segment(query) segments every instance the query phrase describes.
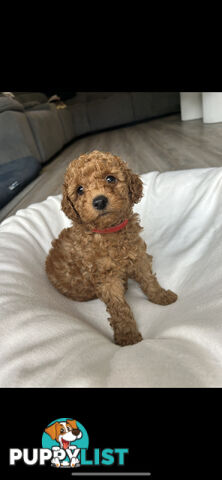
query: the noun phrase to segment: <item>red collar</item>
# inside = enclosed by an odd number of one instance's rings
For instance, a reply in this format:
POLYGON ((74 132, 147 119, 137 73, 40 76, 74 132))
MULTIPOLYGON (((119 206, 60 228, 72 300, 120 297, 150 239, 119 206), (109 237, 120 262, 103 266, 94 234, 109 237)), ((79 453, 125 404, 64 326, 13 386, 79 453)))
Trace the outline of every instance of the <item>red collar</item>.
POLYGON ((127 225, 128 221, 128 219, 125 220, 121 223, 120 224, 113 227, 112 227, 102 230, 93 229, 93 232, 96 233, 102 233, 100 234, 107 233, 111 233, 116 232, 122 229, 127 225))

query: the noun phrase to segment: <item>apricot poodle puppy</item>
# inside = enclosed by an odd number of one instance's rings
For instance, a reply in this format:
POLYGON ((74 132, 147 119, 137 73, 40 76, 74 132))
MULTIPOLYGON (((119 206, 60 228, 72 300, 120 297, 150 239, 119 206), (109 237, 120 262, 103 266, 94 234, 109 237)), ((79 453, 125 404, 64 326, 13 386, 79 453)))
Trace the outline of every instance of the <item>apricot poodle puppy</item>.
POLYGON ((161 305, 167 305, 176 301, 177 295, 169 290, 164 290, 159 284, 156 277, 152 272, 152 257, 146 253, 146 244, 139 235, 142 229, 139 224, 138 214, 133 213, 132 209, 134 204, 139 202, 142 196, 142 183, 138 175, 134 174, 118 156, 97 151, 82 155, 70 163, 66 171, 63 189, 62 210, 73 222, 73 226, 62 231, 57 239, 53 240, 51 249, 46 260, 46 272, 53 285, 64 295, 76 301, 86 301, 97 298, 101 299, 105 303, 110 316, 109 320, 114 332, 115 343, 122 346, 134 344, 142 340, 142 336, 138 330, 133 314, 124 297, 128 278, 134 279, 151 302, 161 305))

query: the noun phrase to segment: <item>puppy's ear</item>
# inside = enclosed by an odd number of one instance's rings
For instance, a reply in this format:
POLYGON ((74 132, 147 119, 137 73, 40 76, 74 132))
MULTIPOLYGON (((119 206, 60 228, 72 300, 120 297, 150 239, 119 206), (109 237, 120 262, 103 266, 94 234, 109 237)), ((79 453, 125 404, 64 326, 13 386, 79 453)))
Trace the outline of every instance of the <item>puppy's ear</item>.
POLYGON ((56 436, 56 425, 59 423, 57 422, 53 424, 45 429, 45 432, 50 436, 52 440, 55 440, 56 436))
POLYGON ((63 185, 63 196, 61 206, 61 208, 63 211, 67 216, 69 218, 73 221, 78 221, 79 219, 78 215, 72 202, 70 198, 69 197, 67 189, 67 185, 65 182, 63 185))
POLYGON ((127 177, 129 190, 129 194, 133 204, 137 203, 141 200, 143 193, 143 185, 141 180, 139 176, 131 171, 131 169, 127 168, 127 177))
POLYGON ((73 215, 72 209, 73 211, 68 195, 66 182, 65 184, 64 182, 63 187, 63 195, 62 200, 61 207, 63 211, 67 216, 68 217, 72 219, 72 213, 73 215))
POLYGON ((69 420, 65 421, 73 428, 71 429, 78 429, 77 425, 76 420, 69 420))

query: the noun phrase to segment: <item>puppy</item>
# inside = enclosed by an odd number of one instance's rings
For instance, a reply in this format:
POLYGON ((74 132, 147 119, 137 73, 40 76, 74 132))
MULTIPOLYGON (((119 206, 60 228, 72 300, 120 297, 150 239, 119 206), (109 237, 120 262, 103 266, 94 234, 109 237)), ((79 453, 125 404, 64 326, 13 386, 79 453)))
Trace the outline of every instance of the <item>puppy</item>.
POLYGON ((133 314, 124 297, 128 278, 134 279, 151 302, 161 305, 167 305, 176 301, 177 295, 171 291, 163 289, 159 284, 156 277, 152 272, 152 257, 146 253, 146 245, 139 234, 142 229, 139 224, 138 215, 133 212, 133 205, 139 202, 142 196, 142 182, 138 175, 134 174, 124 161, 117 156, 99 151, 93 151, 72 161, 67 168, 63 188, 62 211, 73 221, 73 226, 62 231, 57 239, 53 240, 51 249, 46 260, 46 270, 48 277, 54 286, 64 295, 76 301, 86 301, 96 298, 101 299, 106 305, 110 323, 114 331, 114 339, 115 343, 122 346, 135 344, 143 339, 138 329, 133 314))
MULTIPOLYGON (((78 439, 82 438, 82 433, 78 428, 75 420, 68 420, 64 422, 56 422, 45 429, 45 432, 50 436, 52 440, 56 440, 59 444, 61 449, 66 450, 70 448, 70 443, 78 439)), ((70 463, 71 467, 76 466, 79 462, 77 456, 80 450, 73 447, 71 448, 75 448, 75 452, 70 463)), ((55 467, 60 467, 61 465, 60 459, 56 455, 51 462, 57 466, 55 467)), ((59 451, 59 447, 54 447, 54 451, 59 451)))
POLYGON ((79 439, 82 437, 82 433, 77 426, 76 421, 74 420, 68 420, 65 422, 56 422, 50 426, 45 429, 45 431, 52 439, 57 441, 60 445, 60 448, 65 449, 69 448, 70 442, 77 440, 75 439, 79 439))

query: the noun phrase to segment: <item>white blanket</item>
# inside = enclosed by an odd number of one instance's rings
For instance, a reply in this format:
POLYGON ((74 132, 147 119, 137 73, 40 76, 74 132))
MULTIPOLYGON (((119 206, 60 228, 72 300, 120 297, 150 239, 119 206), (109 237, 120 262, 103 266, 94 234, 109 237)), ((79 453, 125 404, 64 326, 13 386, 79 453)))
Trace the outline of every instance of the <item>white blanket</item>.
POLYGON ((222 168, 207 168, 163 173, 153 172, 141 176, 144 184, 144 198, 133 210, 139 212, 144 230, 142 234, 148 245, 148 252, 153 255, 153 267, 162 286, 175 291, 179 297, 177 302, 169 306, 158 306, 149 302, 137 284, 130 279, 126 298, 131 307, 144 340, 138 344, 126 347, 119 347, 113 343, 113 333, 108 321, 105 305, 99 300, 82 303, 70 300, 60 294, 49 282, 44 269, 44 264, 52 239, 71 223, 60 210, 61 196, 49 197, 41 203, 34 204, 2 222, 0 231, 0 387, 222 387, 222 168))

